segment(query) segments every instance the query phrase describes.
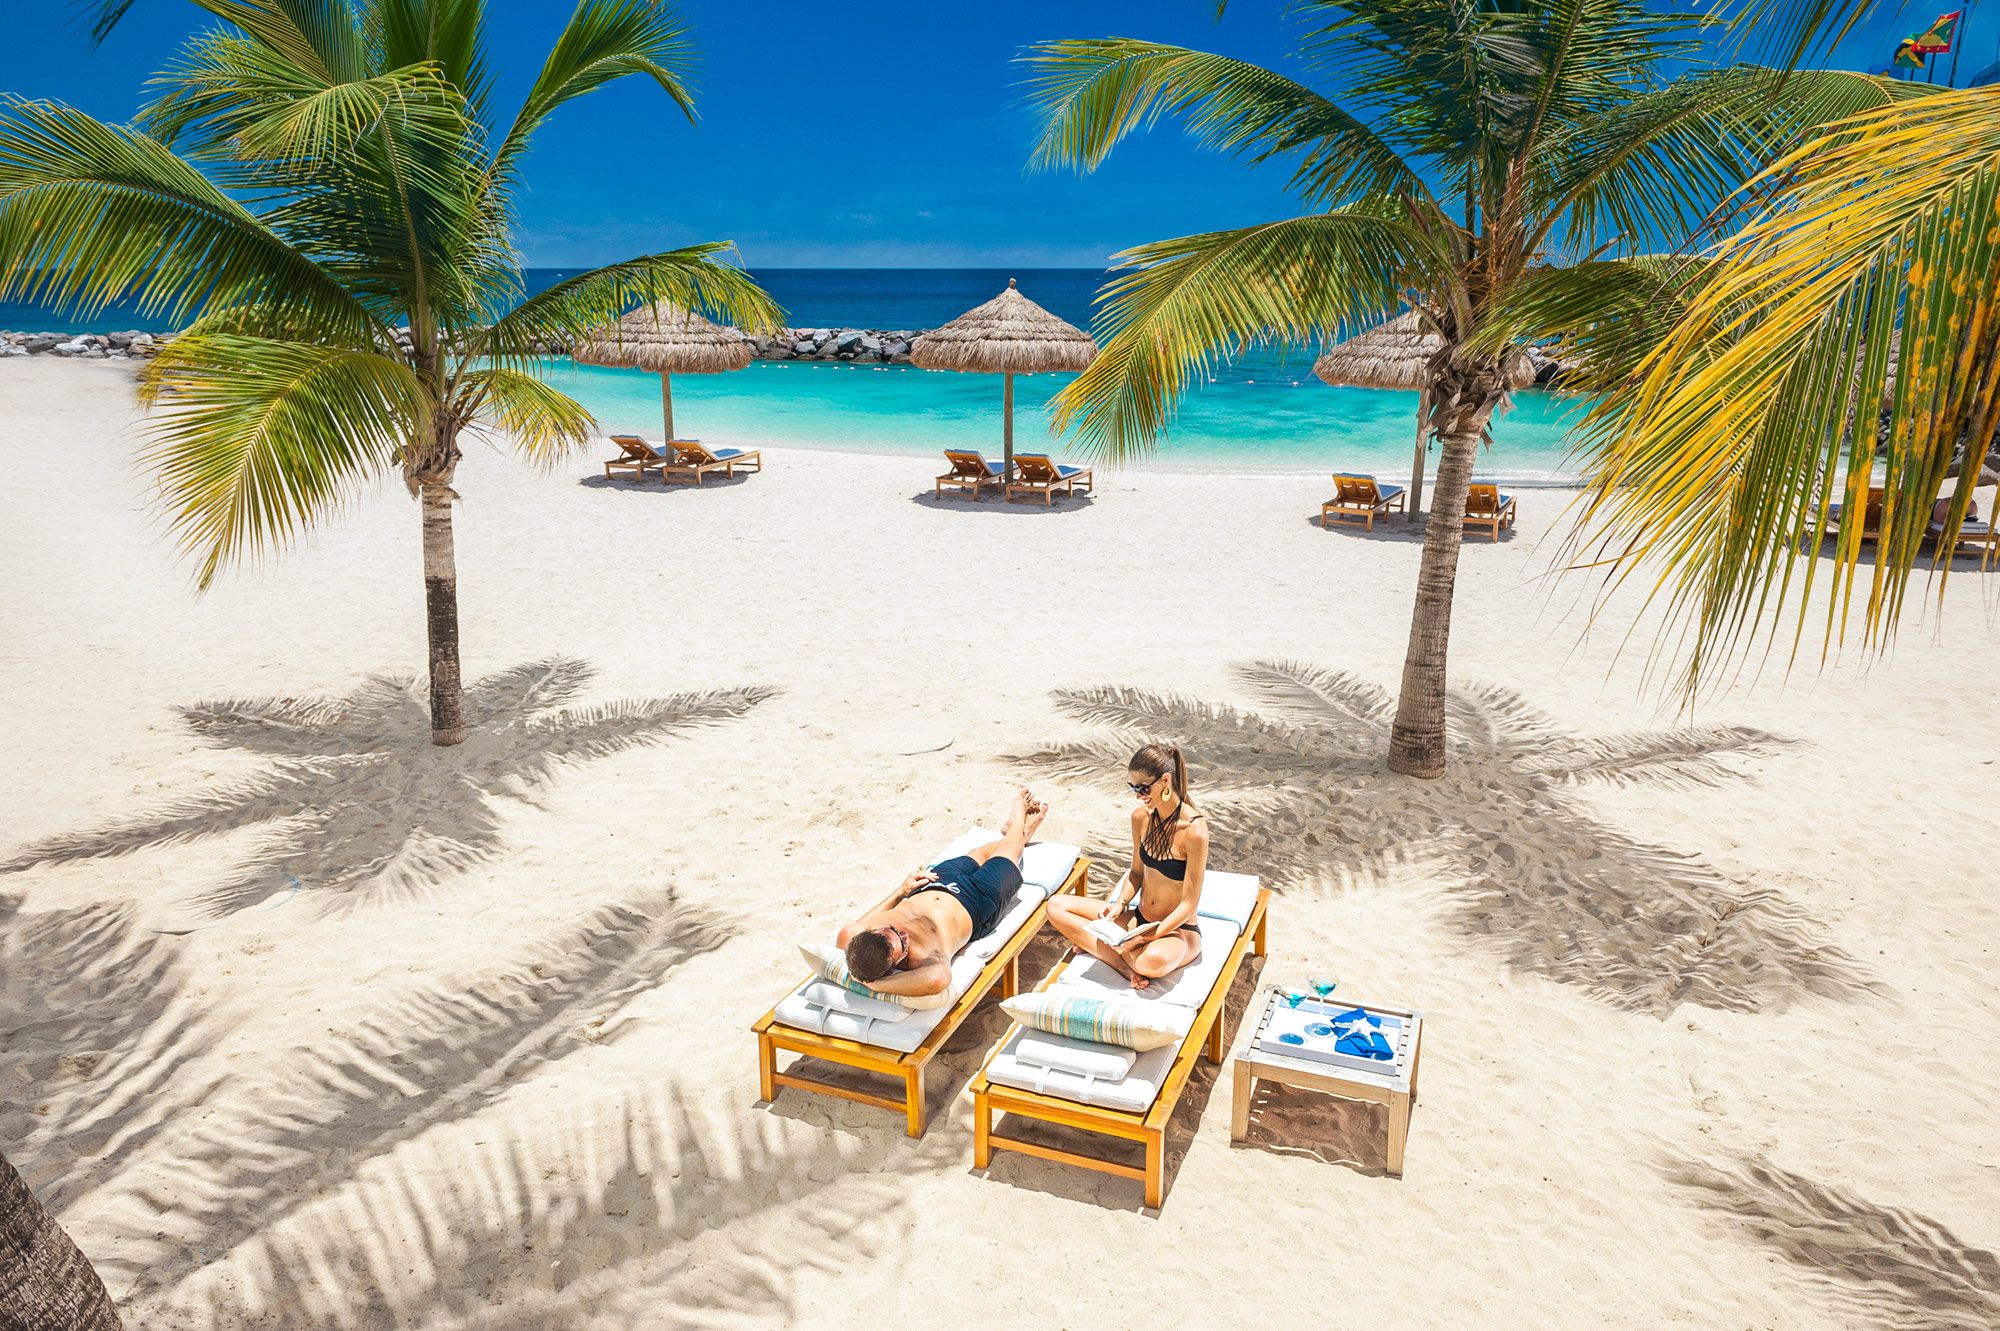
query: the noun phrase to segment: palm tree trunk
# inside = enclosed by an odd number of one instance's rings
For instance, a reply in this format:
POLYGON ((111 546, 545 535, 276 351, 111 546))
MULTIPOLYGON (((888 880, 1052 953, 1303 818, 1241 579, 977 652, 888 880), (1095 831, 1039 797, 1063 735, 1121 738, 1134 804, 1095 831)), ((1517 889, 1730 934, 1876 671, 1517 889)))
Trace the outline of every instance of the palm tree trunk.
POLYGON ((1441 458, 1426 531, 1396 717, 1392 729, 1387 765, 1394 772, 1429 779, 1441 777, 1445 770, 1447 656, 1456 571, 1459 557, 1466 496, 1483 429, 1440 435, 1441 458))
POLYGON ((119 1331, 123 1324, 100 1278, 86 1258, 35 1197, 5 1157, 0 1154, 0 1331, 119 1331))
POLYGON ((425 479, 420 487, 429 659, 430 703, 434 746, 452 746, 464 740, 455 557, 451 504, 456 495, 447 484, 425 479))

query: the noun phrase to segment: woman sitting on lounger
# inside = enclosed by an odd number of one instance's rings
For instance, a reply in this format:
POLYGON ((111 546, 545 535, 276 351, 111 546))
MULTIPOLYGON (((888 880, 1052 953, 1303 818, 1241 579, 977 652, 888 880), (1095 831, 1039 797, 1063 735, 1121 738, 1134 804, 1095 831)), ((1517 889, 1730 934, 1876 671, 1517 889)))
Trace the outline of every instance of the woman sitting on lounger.
POLYGON ((1201 953, 1201 940, 1195 922, 1207 859, 1208 833, 1204 815, 1188 800, 1185 764, 1178 746, 1154 744, 1140 749, 1129 762, 1128 785, 1140 803, 1131 816, 1133 856, 1130 870, 1107 901, 1065 896, 1050 899, 1049 920, 1072 945, 1112 967, 1140 990, 1195 961, 1201 953), (1142 930, 1117 948, 1089 932, 1090 923, 1107 918, 1126 928, 1138 927, 1142 930))

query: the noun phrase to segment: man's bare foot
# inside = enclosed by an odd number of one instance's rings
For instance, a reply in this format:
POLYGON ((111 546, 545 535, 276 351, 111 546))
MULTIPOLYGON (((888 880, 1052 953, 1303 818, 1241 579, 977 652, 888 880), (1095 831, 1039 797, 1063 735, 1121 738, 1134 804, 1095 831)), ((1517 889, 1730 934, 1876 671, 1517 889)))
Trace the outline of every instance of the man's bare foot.
POLYGON ((1026 802, 1023 808, 1025 838, 1031 841, 1049 812, 1049 805, 1045 802, 1035 798, 1031 792, 1024 790, 1020 793, 1026 802))

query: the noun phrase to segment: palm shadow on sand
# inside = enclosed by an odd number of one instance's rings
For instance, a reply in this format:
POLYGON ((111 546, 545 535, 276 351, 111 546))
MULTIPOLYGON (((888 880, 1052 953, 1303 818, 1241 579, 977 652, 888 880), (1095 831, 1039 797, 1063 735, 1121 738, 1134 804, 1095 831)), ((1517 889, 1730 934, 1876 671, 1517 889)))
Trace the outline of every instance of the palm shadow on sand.
POLYGON ((121 1158, 140 1153, 187 1106, 203 1102, 220 1077, 192 1072, 216 1042, 216 1027, 191 996, 180 944, 138 926, 131 907, 102 905, 23 913, 19 897, 0 895, 0 1137, 14 1162, 51 1211, 59 1213, 94 1184, 93 1173, 114 1149, 121 1158))
POLYGON ((1951 1331, 2000 1325, 2000 1254, 1968 1244, 1944 1226, 1916 1212, 1876 1204, 1836 1188, 1757 1160, 1735 1162, 1677 1162, 1664 1169, 1670 1183, 1730 1226, 1816 1279, 1838 1306, 1842 1324, 1908 1331, 1951 1331))
POLYGON ((795 1317, 799 1284, 808 1274, 851 1275, 863 1265, 893 1260, 917 1235, 909 1194, 912 1174, 942 1170, 963 1153, 937 1139, 913 1144, 892 1133, 798 1132, 771 1118, 712 1113, 671 1083, 652 1092, 568 1105, 530 1130, 512 1124, 443 1145, 421 1168, 398 1154, 248 1238, 235 1263, 200 1274, 156 1306, 183 1321, 225 1331, 275 1325, 354 1329, 420 1326, 432 1331, 585 1331, 612 1326, 697 1327, 785 1325, 795 1317))
MULTIPOLYGON (((1590 781, 1667 788, 1746 781, 1728 759, 1766 756, 1792 746, 1777 736, 1741 727, 1670 729, 1591 738, 1563 730, 1510 691, 1492 687, 1458 688, 1449 696, 1450 768, 1446 778, 1425 783, 1390 774, 1381 764, 1395 707, 1385 689, 1350 674, 1297 663, 1254 661, 1234 671, 1261 711, 1119 686, 1056 693, 1057 708, 1078 721, 1114 729, 1016 758, 1052 778, 1077 779, 1123 769, 1137 737, 1177 736, 1200 777, 1199 798, 1215 812, 1212 864, 1259 873, 1267 884, 1297 892, 1373 882, 1395 864, 1438 862, 1450 878, 1453 922, 1464 937, 1499 950, 1513 970, 1579 986, 1625 1009, 1662 1016, 1682 1002, 1740 1013, 1776 1009, 1809 996, 1850 997, 1873 988, 1844 953, 1822 942, 1801 911, 1774 893, 1745 888, 1698 859, 1626 834, 1568 792, 1590 781)), ((1130 849, 1104 846, 1096 851, 1119 863, 1130 849)))
POLYGON ((508 961, 434 983, 366 1010, 281 1055, 260 1074, 260 1092, 209 1110, 164 1139, 143 1170, 112 1185, 139 1200, 138 1213, 161 1221, 126 1234, 105 1271, 136 1281, 135 1293, 170 1286, 198 1267, 175 1245, 195 1241, 205 1253, 225 1253, 305 1205, 308 1199, 355 1177, 374 1161, 439 1126, 472 1117, 498 1101, 538 1068, 584 1049, 613 1043, 627 1031, 620 1012, 631 1000, 669 981, 680 965, 727 942, 735 925, 705 909, 680 905, 670 890, 595 909, 573 926, 522 948, 508 961))
POLYGON ((434 892, 442 880, 497 859, 504 850, 499 806, 504 799, 532 804, 564 766, 666 741, 689 730, 740 716, 775 692, 761 687, 722 689, 586 706, 571 705, 595 676, 593 668, 575 659, 555 658, 522 665, 481 680, 465 689, 466 741, 450 749, 431 746, 424 692, 418 680, 377 675, 341 698, 234 698, 179 709, 184 725, 205 740, 276 761, 266 770, 172 799, 135 818, 33 844, 0 864, 0 872, 121 855, 256 828, 268 829, 249 857, 195 899, 198 907, 215 916, 255 904, 294 882, 332 905, 417 898, 434 892))

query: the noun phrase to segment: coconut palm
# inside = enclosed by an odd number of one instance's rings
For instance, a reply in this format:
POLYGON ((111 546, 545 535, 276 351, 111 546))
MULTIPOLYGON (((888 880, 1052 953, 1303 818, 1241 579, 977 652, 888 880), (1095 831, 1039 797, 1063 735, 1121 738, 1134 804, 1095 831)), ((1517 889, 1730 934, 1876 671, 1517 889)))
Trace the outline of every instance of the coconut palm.
POLYGON ((1782 83, 1759 68, 1705 69, 1665 82, 1666 67, 1699 54, 1692 22, 1627 0, 1301 0, 1303 68, 1345 88, 1345 101, 1252 62, 1125 38, 1057 42, 1034 50, 1034 96, 1047 120, 1036 160, 1094 169, 1126 135, 1172 113, 1201 145, 1290 169, 1289 187, 1308 212, 1295 218, 1138 246, 1118 256, 1126 271, 1103 289, 1102 356, 1055 399, 1056 421, 1109 461, 1147 451, 1168 424, 1178 396, 1218 358, 1252 344, 1345 338, 1410 304, 1443 342, 1428 366, 1425 421, 1441 452, 1388 763, 1397 772, 1433 778, 1445 770, 1446 651, 1465 495, 1476 451, 1508 390, 1522 342, 1630 315, 1634 292, 1657 289, 1656 272, 1626 260, 1698 227, 1710 206, 1807 126, 1882 103, 1895 94, 1886 82, 1842 73, 1802 73, 1782 83), (1555 304, 1573 316, 1566 325, 1545 318, 1555 304))
POLYGON ((123 1324, 100 1278, 64 1230, 52 1219, 9 1161, 0 1153, 0 1325, 20 1331, 117 1331, 123 1324))
MULTIPOLYGON (((1991 482, 2000 416, 2000 87, 1942 92, 1859 114, 1833 126, 1770 166, 1743 193, 1741 227, 1716 245, 1668 331, 1590 422, 1590 459, 1596 482, 1573 539, 1575 555, 1614 565, 1610 586, 1632 583, 1665 600, 1659 658, 1686 699, 1725 677, 1723 671, 1775 648, 1795 660, 1814 614, 1823 612, 1822 658, 1857 630, 1865 651, 1890 642, 1928 535, 1941 594, 1978 484, 1991 482), (1839 519, 1868 510, 1871 483, 1882 490, 1873 542, 1864 549, 1864 522, 1839 519), (1817 557, 1832 535, 1830 565, 1817 557), (1949 502, 1933 527, 1940 494, 1949 502)), ((1781 54, 1791 55, 1851 26, 1863 7, 1823 0, 1755 0, 1749 12, 1772 25, 1781 54)))
MULTIPOLYGON (((688 33, 670 8, 645 0, 581 0, 522 104, 507 114, 493 104, 482 0, 196 0, 221 22, 189 40, 132 126, 110 126, 67 106, 9 98, 0 104, 0 299, 33 299, 89 314, 120 295, 190 327, 148 365, 141 396, 160 406, 149 461, 159 469, 169 521, 205 589, 223 568, 285 543, 386 471, 398 470, 421 512, 433 741, 447 745, 463 740, 452 503, 464 431, 497 426, 531 459, 548 460, 585 439, 593 424, 583 407, 536 377, 535 354, 571 342, 641 302, 668 300, 753 328, 777 323, 779 309, 728 257, 727 244, 702 244, 636 258, 576 276, 528 298, 507 227, 524 157, 536 131, 564 104, 627 74, 651 79, 690 117, 688 33)), ((113 2, 100 11, 107 25, 127 7, 113 2)))

